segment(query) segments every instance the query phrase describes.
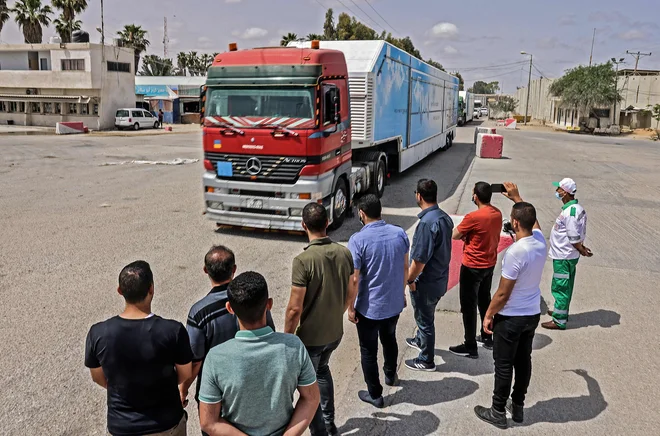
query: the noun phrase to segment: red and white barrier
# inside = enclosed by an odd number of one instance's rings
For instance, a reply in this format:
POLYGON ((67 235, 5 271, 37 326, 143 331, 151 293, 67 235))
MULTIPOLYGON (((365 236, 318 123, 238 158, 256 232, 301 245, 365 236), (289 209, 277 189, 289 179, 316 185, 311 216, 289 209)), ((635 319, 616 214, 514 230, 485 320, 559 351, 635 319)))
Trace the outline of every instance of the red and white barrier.
POLYGON ((495 134, 497 133, 496 128, 492 127, 477 127, 475 128, 474 139, 474 144, 478 143, 477 142, 477 138, 480 133, 489 134, 495 134))
POLYGON ((476 156, 482 158, 491 158, 498 159, 502 157, 503 149, 503 135, 487 134, 480 133, 477 138, 476 151, 476 156))
POLYGON ((83 122, 57 122, 56 125, 56 134, 75 134, 86 133, 86 129, 83 122))
POLYGON ((508 129, 516 129, 517 127, 517 123, 516 119, 512 118, 509 118, 505 120, 505 128, 508 129))

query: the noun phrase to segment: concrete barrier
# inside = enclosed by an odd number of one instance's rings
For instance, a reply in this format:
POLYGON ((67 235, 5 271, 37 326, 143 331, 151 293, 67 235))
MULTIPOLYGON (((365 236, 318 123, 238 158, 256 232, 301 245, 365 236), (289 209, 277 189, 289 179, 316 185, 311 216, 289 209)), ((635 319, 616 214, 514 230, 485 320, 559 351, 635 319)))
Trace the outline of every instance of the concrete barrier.
POLYGON ((86 129, 83 122, 57 122, 56 125, 56 134, 75 134, 86 133, 85 130, 86 129))
POLYGON ((505 128, 508 129, 516 129, 517 127, 517 120, 514 118, 510 118, 505 120, 505 128))
POLYGON ((476 151, 476 156, 482 158, 491 158, 498 159, 502 157, 503 149, 503 135, 480 133, 477 138, 476 151))
POLYGON ((473 141, 476 146, 477 142, 477 138, 478 134, 482 133, 487 134, 495 134, 497 133, 496 128, 492 127, 476 127, 475 130, 474 137, 474 141, 473 141))

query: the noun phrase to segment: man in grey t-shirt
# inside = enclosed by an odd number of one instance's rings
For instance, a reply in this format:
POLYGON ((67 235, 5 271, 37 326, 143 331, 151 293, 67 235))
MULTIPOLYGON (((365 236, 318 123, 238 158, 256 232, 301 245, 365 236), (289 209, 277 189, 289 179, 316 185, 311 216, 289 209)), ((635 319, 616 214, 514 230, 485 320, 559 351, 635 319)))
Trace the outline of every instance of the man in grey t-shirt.
POLYGON ((294 335, 274 332, 267 324, 266 312, 272 308, 265 279, 257 272, 246 272, 235 278, 229 285, 227 309, 238 317, 240 329, 234 338, 211 349, 205 360, 199 395, 200 405, 200 421, 202 429, 210 435, 224 434, 233 429, 252 435, 292 436, 302 435, 309 425, 319 405, 320 396, 313 365, 302 342, 294 335), (301 395, 294 409, 293 396, 296 389, 301 395))

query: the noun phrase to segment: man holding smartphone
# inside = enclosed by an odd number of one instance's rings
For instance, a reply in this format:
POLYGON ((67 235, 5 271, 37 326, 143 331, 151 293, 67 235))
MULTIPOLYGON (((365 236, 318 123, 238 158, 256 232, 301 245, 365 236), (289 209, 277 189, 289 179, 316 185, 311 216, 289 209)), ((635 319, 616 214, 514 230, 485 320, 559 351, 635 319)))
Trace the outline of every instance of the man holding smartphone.
POLYGON ((575 181, 569 178, 565 178, 558 182, 552 183, 556 188, 555 196, 563 203, 562 210, 556 221, 551 233, 549 257, 553 260, 553 275, 551 289, 552 294, 555 300, 554 310, 548 311, 548 315, 552 316, 552 320, 541 324, 543 328, 554 330, 565 330, 575 281, 576 267, 580 256, 590 257, 594 254, 583 244, 586 238, 587 216, 585 209, 580 205, 575 197, 577 189, 575 181))
POLYGON ((460 304, 464 327, 464 343, 449 348, 450 352, 456 355, 478 359, 477 342, 481 342, 485 348, 492 349, 493 344, 492 335, 485 333, 482 326, 480 338, 476 337, 477 318, 476 314, 478 309, 482 324, 491 301, 491 288, 494 268, 497 261, 497 254, 502 224, 502 214, 500 210, 490 204, 493 191, 490 184, 482 181, 476 183, 473 189, 472 202, 477 206, 477 210, 466 215, 461 222, 454 230, 452 236, 454 240, 464 240, 465 244, 460 274, 460 304))

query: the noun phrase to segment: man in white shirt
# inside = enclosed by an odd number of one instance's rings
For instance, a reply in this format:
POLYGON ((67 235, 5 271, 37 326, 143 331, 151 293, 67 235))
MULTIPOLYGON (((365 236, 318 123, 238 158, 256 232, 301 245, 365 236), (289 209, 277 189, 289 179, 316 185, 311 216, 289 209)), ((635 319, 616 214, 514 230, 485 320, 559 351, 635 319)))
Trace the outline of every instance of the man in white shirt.
POLYGON ((541 298, 540 283, 547 254, 546 243, 537 220, 534 206, 523 201, 515 184, 505 183, 506 190, 504 194, 515 203, 511 212, 510 221, 516 235, 516 241, 505 253, 502 265, 502 275, 498 289, 493 297, 485 317, 483 327, 485 332, 493 335, 493 356, 495 364, 495 384, 491 408, 476 406, 474 410, 477 416, 484 421, 502 429, 507 428, 506 410, 510 412, 514 421, 518 423, 523 422, 523 405, 531 377, 531 358, 533 338, 540 319, 540 302, 541 298), (515 383, 511 392, 514 370, 515 372, 515 383))
POLYGON ((554 310, 548 311, 548 315, 552 316, 552 320, 541 324, 543 328, 555 330, 564 330, 568 319, 569 309, 575 282, 576 268, 580 256, 592 257, 593 253, 583 244, 586 238, 587 218, 586 212, 575 197, 577 189, 576 183, 571 178, 565 178, 559 182, 552 183, 556 188, 555 196, 563 202, 562 210, 556 221, 551 233, 549 257, 553 260, 553 275, 551 289, 552 294, 555 300, 554 310))

